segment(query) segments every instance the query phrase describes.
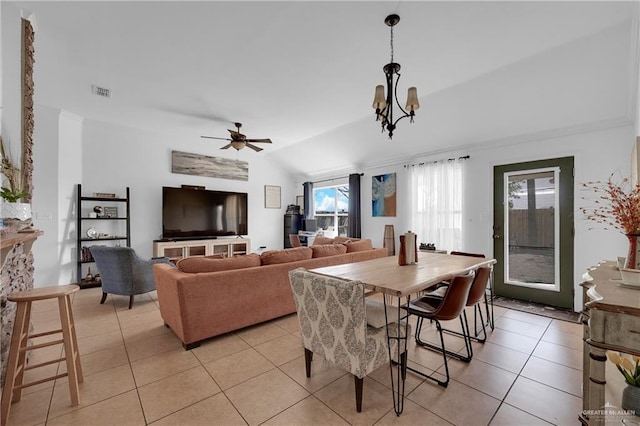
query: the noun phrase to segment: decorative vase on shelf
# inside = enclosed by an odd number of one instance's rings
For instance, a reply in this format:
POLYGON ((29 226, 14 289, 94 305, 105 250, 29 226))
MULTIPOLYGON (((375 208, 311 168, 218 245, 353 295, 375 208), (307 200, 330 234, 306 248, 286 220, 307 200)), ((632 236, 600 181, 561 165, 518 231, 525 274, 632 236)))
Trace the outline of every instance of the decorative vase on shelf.
POLYGON ((640 416, 640 387, 627 384, 627 385, 623 391, 621 404, 621 408, 624 410, 632 411, 636 416, 640 416))
POLYGON ((629 240, 629 248, 626 262, 625 267, 632 269, 640 269, 640 245, 639 241, 640 239, 640 235, 636 234, 628 234, 626 235, 629 240))
POLYGON ((3 225, 8 228, 10 232, 17 232, 22 229, 30 226, 32 216, 30 203, 9 202, 3 200, 0 206, 0 215, 3 220, 3 225))

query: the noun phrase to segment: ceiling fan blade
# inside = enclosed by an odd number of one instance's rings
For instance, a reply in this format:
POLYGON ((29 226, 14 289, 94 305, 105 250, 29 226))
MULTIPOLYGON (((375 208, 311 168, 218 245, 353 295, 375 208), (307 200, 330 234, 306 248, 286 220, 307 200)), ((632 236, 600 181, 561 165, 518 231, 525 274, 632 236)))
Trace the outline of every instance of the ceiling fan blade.
POLYGON ((257 152, 259 152, 263 150, 262 148, 256 146, 251 144, 251 143, 246 142, 245 145, 250 148, 257 152))
POLYGON ((230 143, 220 148, 221 149, 227 149, 231 147, 233 145, 230 143))
POLYGON ((231 141, 231 139, 227 138, 214 137, 208 136, 201 136, 201 138, 206 138, 220 140, 231 141))
POLYGON ((246 142, 259 143, 272 143, 272 141, 270 139, 266 138, 264 139, 246 139, 246 142))

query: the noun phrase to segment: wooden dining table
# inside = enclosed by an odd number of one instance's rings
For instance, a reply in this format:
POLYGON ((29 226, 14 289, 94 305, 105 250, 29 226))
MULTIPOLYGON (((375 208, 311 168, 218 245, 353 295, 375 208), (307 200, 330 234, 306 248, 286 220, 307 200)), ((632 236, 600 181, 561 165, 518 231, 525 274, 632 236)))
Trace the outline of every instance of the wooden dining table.
MULTIPOLYGON (((398 264, 398 256, 391 256, 359 262, 312 269, 311 272, 346 280, 362 282, 369 293, 382 293, 384 297, 385 314, 388 323, 397 322, 404 325, 404 335, 399 338, 398 351, 396 359, 407 350, 407 340, 410 335, 406 311, 400 309, 404 299, 406 304, 421 292, 443 281, 447 281, 458 275, 467 273, 478 268, 495 264, 496 260, 492 259, 424 252, 419 252, 416 263, 402 266, 398 264)), ((397 372, 394 383, 393 364, 391 363, 392 392, 394 401, 394 411, 398 416, 403 412, 404 390, 404 374, 401 374, 401 365, 396 363, 397 372)), ((394 338, 387 334, 388 339, 394 338)))

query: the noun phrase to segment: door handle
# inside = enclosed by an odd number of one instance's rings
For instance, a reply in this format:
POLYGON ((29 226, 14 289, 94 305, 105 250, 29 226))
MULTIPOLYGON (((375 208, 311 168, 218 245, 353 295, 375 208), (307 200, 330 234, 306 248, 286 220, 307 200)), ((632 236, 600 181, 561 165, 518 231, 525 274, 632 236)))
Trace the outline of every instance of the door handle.
POLYGON ((496 239, 500 239, 503 237, 500 235, 496 234, 492 236, 494 237, 492 238, 496 239))

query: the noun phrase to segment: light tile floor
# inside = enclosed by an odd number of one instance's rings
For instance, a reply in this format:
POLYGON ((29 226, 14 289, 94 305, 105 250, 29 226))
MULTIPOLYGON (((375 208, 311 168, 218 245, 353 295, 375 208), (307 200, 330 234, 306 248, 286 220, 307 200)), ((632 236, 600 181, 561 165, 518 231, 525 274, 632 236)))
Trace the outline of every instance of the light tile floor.
MULTIPOLYGON (((474 357, 470 364, 451 359, 450 366, 452 380, 446 389, 408 372, 404 413, 398 418, 393 411, 388 366, 377 370, 365 379, 362 414, 355 412, 353 377, 315 357, 311 379, 305 377, 304 358, 295 314, 209 340, 191 351, 185 351, 172 331, 163 325, 155 293, 138 296, 132 310, 127 309, 128 297, 110 296, 104 305, 99 304, 101 290, 97 288, 78 291, 73 306, 85 379, 81 386, 81 405, 71 408, 66 378, 25 389, 22 400, 11 406, 10 425, 310 425, 388 425, 392 424, 475 425, 575 425, 581 408, 582 329, 580 325, 511 310, 495 307, 496 326, 485 345, 474 344, 474 357)), ((438 374, 443 373, 443 362, 438 354, 409 342, 409 358, 412 366, 438 374)), ((58 321, 57 304, 45 301, 34 303, 33 321, 36 331, 52 329, 58 321)), ((33 363, 61 354, 61 345, 33 352, 33 363)), ((26 381, 44 377, 65 366, 51 365, 42 372, 28 371, 26 381)), ((446 336, 448 349, 463 350, 463 341, 458 337, 446 336)), ((423 335, 430 340, 438 339, 434 329, 426 329, 423 335)), ((448 326, 455 329, 459 322, 453 321, 448 326)))

